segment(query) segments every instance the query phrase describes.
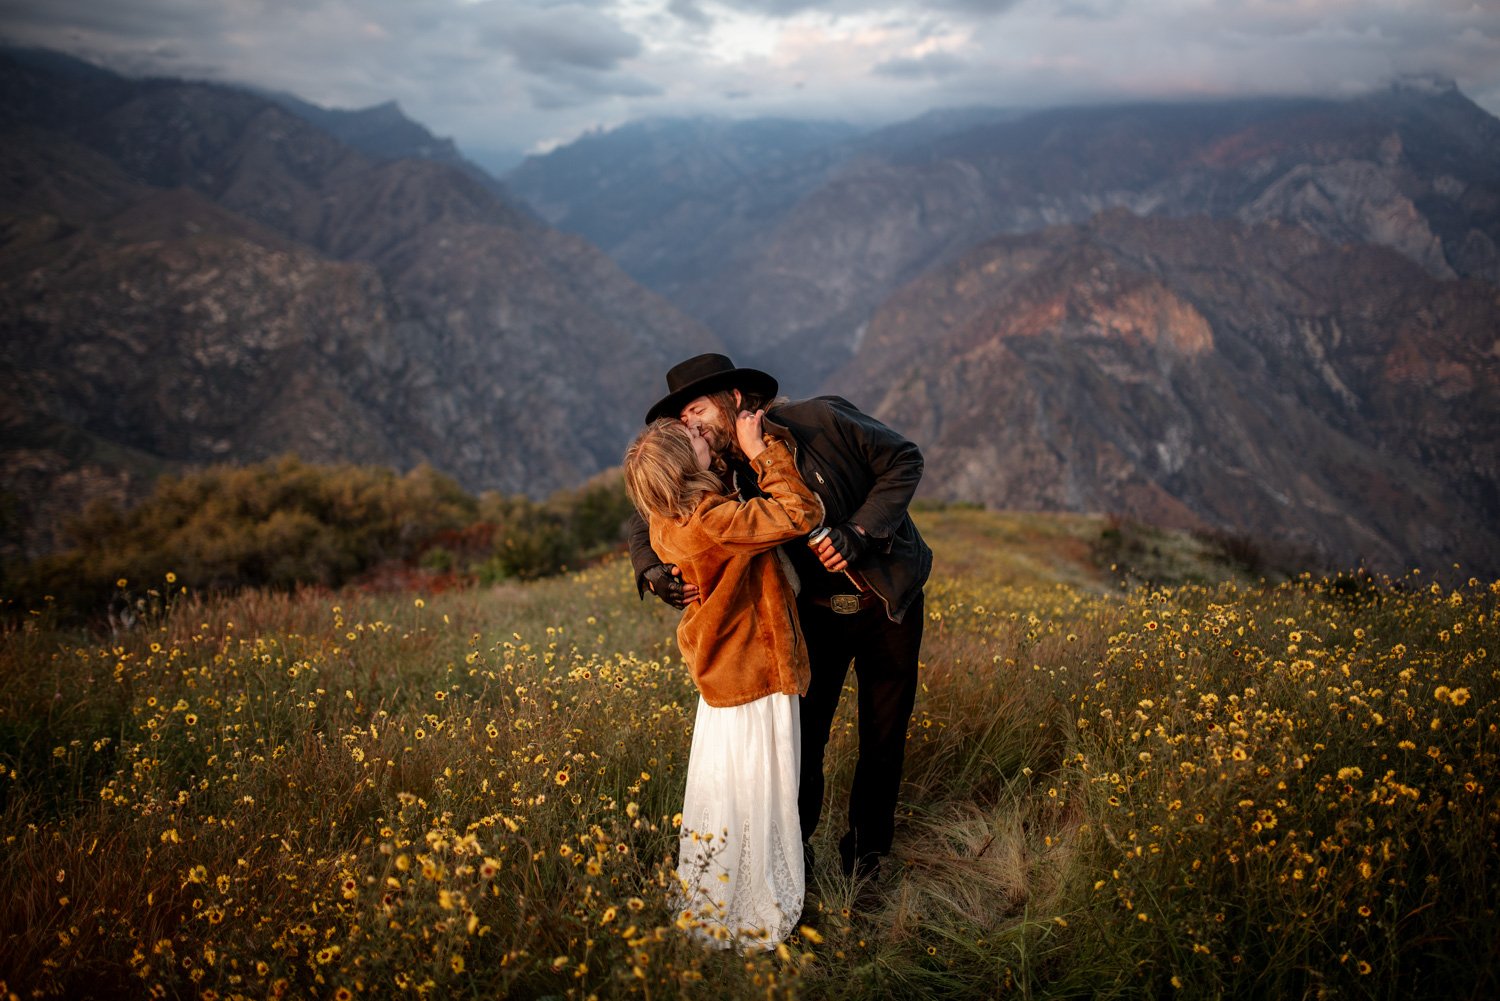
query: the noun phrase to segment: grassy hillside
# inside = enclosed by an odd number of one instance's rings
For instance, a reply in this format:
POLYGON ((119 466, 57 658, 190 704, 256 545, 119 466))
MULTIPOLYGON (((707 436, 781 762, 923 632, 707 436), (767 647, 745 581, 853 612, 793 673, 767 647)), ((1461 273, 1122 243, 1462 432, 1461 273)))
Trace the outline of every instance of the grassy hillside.
POLYGON ((622 560, 557 579, 424 596, 254 592, 205 602, 178 592, 170 608, 129 633, 93 637, 50 629, 42 615, 0 637, 0 799, 4 813, 0 978, 18 996, 820 997, 1487 996, 1500 987, 1495 903, 1500 827, 1496 585, 1475 581, 1459 587, 1355 579, 1122 586, 1121 552, 1151 558, 1155 581, 1226 574, 1210 547, 1175 536, 1149 540, 1098 519, 926 509, 919 520, 938 551, 896 845, 879 887, 851 886, 830 862, 855 751, 852 714, 836 721, 817 877, 800 936, 769 955, 707 954, 682 935, 666 902, 695 693, 676 658, 671 611, 637 596, 622 560))

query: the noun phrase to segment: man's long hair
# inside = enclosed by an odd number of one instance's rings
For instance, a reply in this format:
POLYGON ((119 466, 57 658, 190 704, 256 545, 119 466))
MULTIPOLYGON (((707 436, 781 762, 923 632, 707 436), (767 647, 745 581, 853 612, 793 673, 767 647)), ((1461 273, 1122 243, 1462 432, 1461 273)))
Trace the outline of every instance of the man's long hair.
MULTIPOLYGON (((737 403, 734 388, 707 394, 707 398, 715 405, 725 425, 722 429, 726 440, 726 450, 734 455, 740 455, 735 428, 735 423, 738 413, 742 411, 752 412, 763 409, 769 410, 788 401, 786 397, 767 398, 757 393, 740 390, 741 398, 737 403)), ((713 468, 723 474, 723 456, 714 455, 713 468)))
POLYGON ((698 469, 688 429, 675 419, 661 417, 642 431, 626 450, 623 461, 624 479, 627 493, 642 515, 648 519, 668 518, 681 521, 691 515, 704 494, 722 492, 723 486, 719 478, 710 471, 698 469))

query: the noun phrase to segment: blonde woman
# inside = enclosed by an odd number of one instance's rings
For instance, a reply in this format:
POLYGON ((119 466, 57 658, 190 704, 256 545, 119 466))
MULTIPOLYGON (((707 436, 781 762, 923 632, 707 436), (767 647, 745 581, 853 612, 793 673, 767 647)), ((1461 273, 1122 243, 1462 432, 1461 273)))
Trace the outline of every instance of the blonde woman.
POLYGON ((821 521, 822 503, 801 481, 786 444, 762 437, 762 411, 739 414, 734 432, 766 496, 743 501, 728 492, 710 466, 710 444, 696 431, 668 418, 651 424, 629 447, 623 460, 627 491, 648 522, 652 547, 698 587, 698 599, 684 609, 677 631, 678 646, 700 694, 686 779, 678 868, 680 907, 687 926, 721 947, 770 948, 789 935, 801 911, 805 885, 797 796, 800 755, 798 695, 805 693, 810 678, 806 649, 797 620, 790 567, 775 547, 808 534, 821 521))

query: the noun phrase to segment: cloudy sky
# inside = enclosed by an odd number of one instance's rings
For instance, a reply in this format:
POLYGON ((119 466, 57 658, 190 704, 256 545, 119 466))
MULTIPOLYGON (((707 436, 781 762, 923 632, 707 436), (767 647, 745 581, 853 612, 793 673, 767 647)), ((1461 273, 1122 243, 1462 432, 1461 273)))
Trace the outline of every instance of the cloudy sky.
POLYGON ((68 51, 118 70, 246 83, 288 91, 328 107, 361 107, 395 98, 409 115, 468 150, 543 150, 593 128, 659 114, 792 115, 875 123, 907 117, 932 107, 975 104, 1034 105, 1117 99, 1263 94, 1354 94, 1407 74, 1443 74, 1492 113, 1500 113, 1500 0, 396 0, 394 0, 0 0, 0 39, 68 51))

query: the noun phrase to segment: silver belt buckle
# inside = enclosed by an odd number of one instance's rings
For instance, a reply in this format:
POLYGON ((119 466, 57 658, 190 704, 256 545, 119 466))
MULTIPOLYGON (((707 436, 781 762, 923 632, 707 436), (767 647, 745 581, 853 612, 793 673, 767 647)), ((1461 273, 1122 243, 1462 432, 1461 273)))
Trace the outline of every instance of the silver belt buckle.
POLYGON ((840 614, 853 614, 861 610, 862 601, 861 596, 848 594, 835 594, 830 597, 830 607, 833 612, 840 614))

